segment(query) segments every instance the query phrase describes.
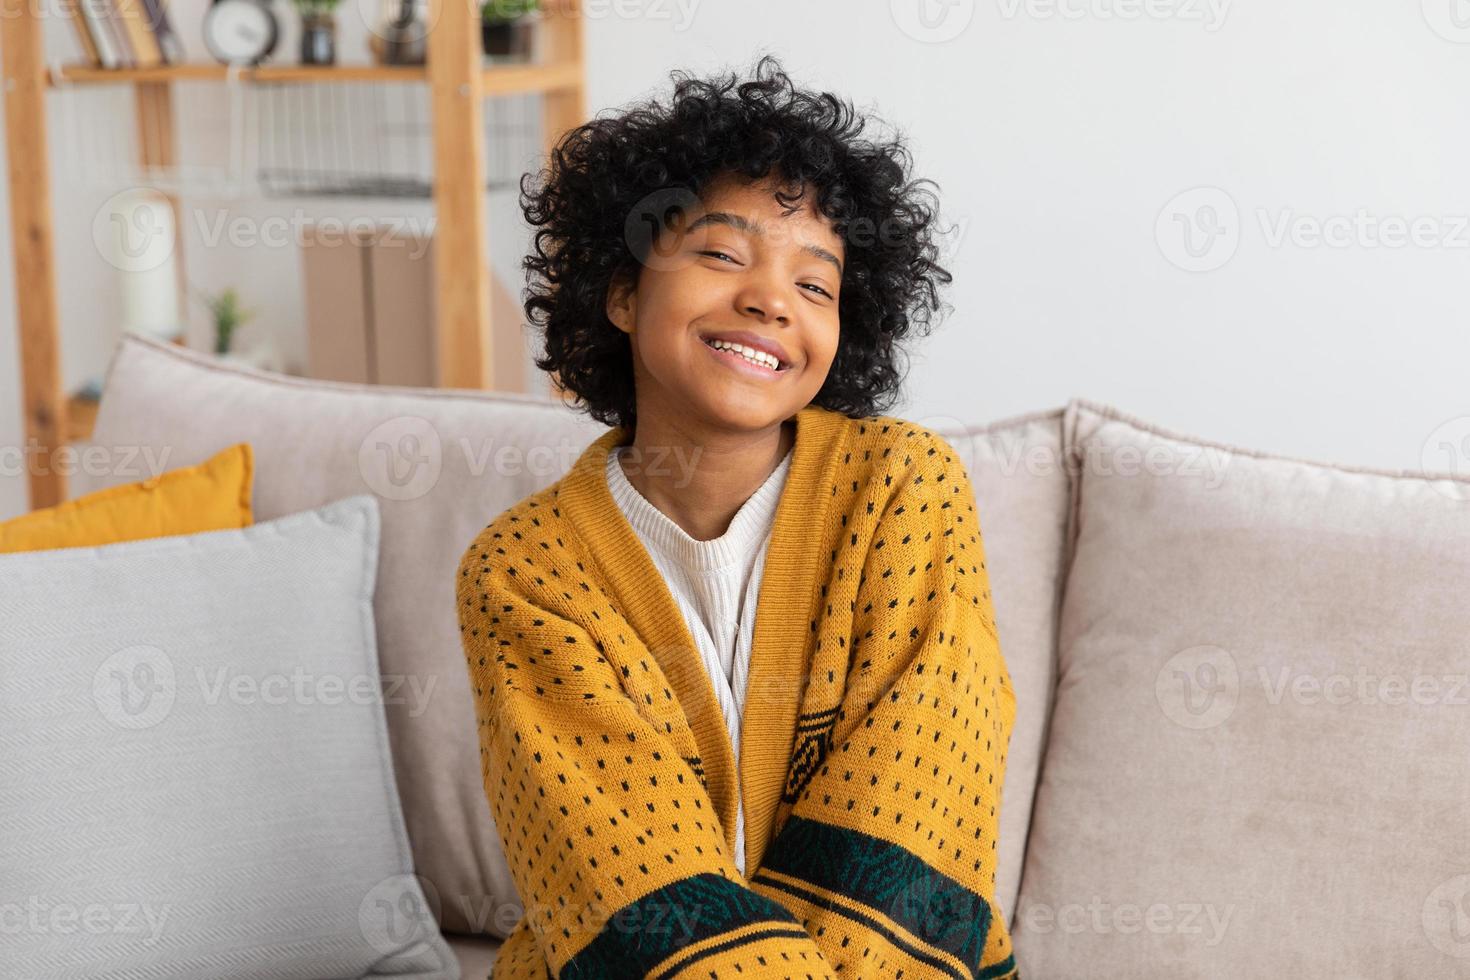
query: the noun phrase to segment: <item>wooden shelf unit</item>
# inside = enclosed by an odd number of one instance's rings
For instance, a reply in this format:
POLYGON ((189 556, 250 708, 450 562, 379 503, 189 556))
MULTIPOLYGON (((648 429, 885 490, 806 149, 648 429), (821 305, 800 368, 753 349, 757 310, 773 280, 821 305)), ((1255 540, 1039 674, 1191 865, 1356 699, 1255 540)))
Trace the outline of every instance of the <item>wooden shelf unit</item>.
MULTIPOLYGON (((9 193, 26 440, 45 459, 89 428, 80 405, 62 389, 46 110, 47 89, 79 85, 124 84, 134 86, 138 131, 164 134, 163 140, 141 139, 145 167, 168 167, 174 164, 173 81, 225 81, 233 76, 251 83, 423 82, 429 86, 434 168, 436 331, 441 386, 486 389, 492 372, 490 278, 486 223, 483 99, 540 92, 545 147, 549 150, 566 132, 586 120, 582 0, 549 0, 543 3, 541 63, 485 65, 477 5, 431 0, 427 65, 267 65, 237 68, 211 63, 188 63, 147 68, 105 69, 90 65, 48 66, 44 59, 41 8, 28 0, 0 0, 0 60, 3 71, 9 193)), ((28 478, 31 508, 50 506, 68 497, 64 466, 32 466, 28 478)), ((182 229, 177 197, 166 194, 182 229)))

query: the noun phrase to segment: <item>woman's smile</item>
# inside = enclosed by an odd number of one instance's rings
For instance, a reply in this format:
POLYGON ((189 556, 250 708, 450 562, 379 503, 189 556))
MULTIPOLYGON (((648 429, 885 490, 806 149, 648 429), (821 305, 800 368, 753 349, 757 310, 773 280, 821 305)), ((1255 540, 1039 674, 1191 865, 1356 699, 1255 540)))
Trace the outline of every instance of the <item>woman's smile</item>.
POLYGON ((746 376, 763 380, 773 380, 786 373, 788 369, 776 369, 760 359, 760 354, 753 359, 736 350, 717 348, 707 341, 699 340, 700 345, 721 364, 746 376))

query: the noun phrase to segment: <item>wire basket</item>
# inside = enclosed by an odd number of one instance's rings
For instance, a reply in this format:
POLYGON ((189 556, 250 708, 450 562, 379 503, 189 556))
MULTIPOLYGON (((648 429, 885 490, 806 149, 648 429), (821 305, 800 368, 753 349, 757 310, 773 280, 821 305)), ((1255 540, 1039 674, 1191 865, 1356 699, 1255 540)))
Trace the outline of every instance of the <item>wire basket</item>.
MULTIPOLYGON (((51 91, 52 152, 67 180, 82 187, 146 186, 177 195, 205 194, 216 197, 350 196, 368 198, 430 198, 433 185, 432 115, 424 81, 304 82, 248 80, 232 70, 223 81, 184 80, 171 82, 174 146, 168 146, 163 121, 140 111, 132 86, 62 85, 51 91)), ((516 189, 522 172, 535 167, 542 152, 541 95, 533 94, 488 97, 483 104, 487 192, 516 189)))

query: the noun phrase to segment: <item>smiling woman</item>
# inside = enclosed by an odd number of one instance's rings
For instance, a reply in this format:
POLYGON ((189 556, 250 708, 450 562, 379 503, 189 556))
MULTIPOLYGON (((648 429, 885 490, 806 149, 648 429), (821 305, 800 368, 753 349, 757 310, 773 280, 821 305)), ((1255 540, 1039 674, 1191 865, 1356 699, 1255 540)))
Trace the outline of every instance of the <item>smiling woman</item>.
POLYGON ((867 122, 834 94, 799 91, 768 57, 750 80, 676 78, 675 99, 596 119, 566 136, 522 206, 537 231, 527 316, 545 332, 544 368, 610 431, 587 448, 566 477, 494 518, 463 553, 457 584, 462 638, 475 697, 485 789, 526 914, 497 957, 494 978, 904 977, 916 980, 1015 976, 1005 915, 995 902, 998 812, 1015 701, 995 630, 973 490, 951 446, 930 430, 880 412, 898 396, 900 342, 939 308, 932 207, 909 174, 903 145, 858 138, 867 122))

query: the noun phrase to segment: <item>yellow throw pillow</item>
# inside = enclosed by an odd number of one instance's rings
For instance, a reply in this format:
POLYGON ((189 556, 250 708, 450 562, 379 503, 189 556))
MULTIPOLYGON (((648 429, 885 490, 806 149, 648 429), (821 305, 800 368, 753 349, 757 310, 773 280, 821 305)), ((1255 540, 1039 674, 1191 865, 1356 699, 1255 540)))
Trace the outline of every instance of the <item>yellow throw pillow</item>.
POLYGON ((250 444, 242 441, 199 464, 165 472, 139 482, 104 489, 0 523, 0 553, 6 553, 98 545, 149 538, 246 527, 253 523, 251 500, 253 481, 253 456, 250 444))

